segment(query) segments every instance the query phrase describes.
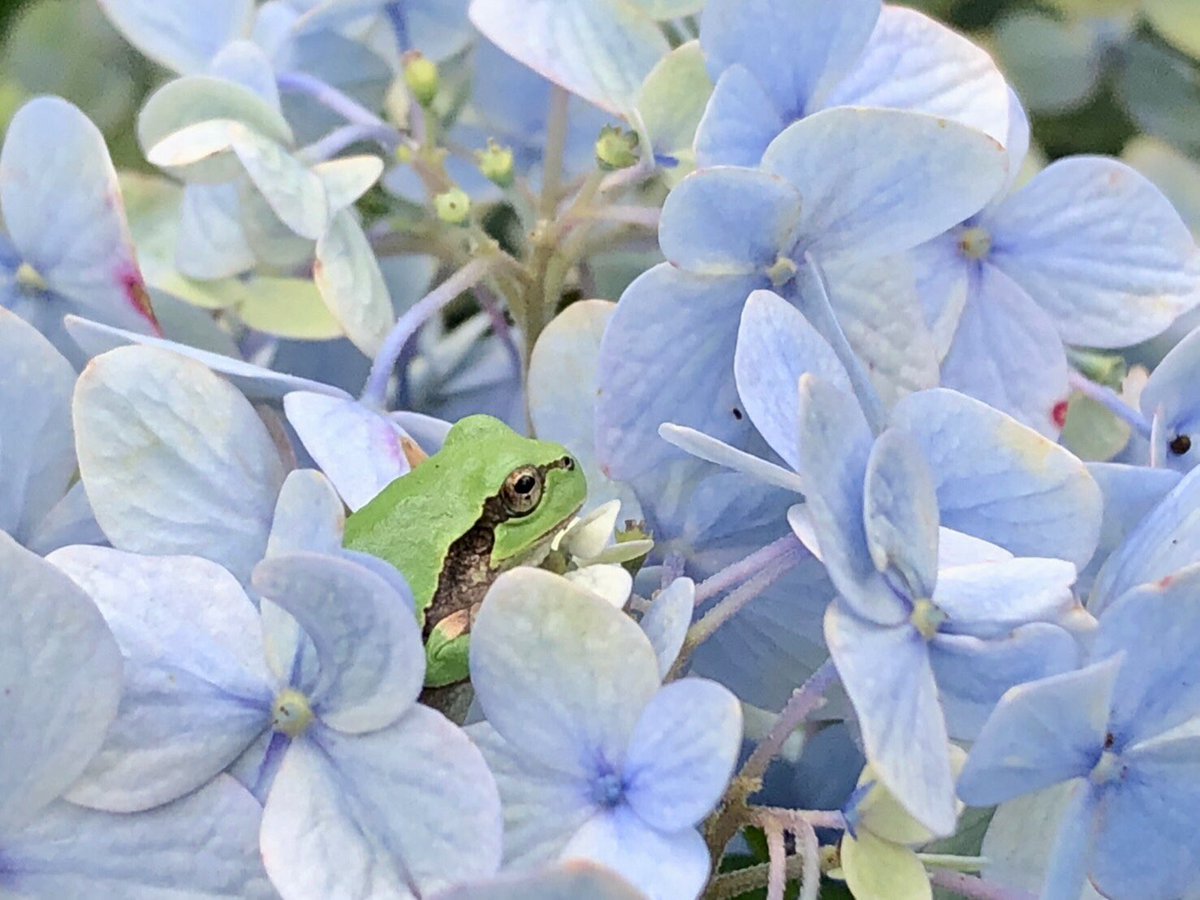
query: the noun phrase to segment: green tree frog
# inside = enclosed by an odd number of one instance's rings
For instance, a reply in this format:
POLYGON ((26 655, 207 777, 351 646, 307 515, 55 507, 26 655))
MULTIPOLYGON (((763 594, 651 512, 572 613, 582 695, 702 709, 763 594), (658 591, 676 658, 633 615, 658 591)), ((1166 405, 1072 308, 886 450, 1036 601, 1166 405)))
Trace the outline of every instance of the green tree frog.
POLYGON ((586 480, 580 466, 562 445, 521 436, 497 419, 478 414, 461 420, 451 428, 441 450, 392 482, 371 501, 346 519, 344 546, 387 560, 403 574, 412 589, 425 640, 427 660, 426 687, 435 688, 466 681, 468 674, 468 631, 487 589, 499 573, 518 564, 540 562, 554 537, 580 509, 586 497, 586 480))

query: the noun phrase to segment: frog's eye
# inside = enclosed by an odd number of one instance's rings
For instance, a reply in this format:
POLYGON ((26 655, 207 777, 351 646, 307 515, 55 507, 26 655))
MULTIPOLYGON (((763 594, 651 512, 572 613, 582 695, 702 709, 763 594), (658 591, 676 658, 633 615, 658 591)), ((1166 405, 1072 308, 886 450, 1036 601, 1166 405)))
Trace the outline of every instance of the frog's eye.
POLYGON ((522 516, 531 513, 537 506, 541 498, 543 483, 542 474, 535 467, 522 467, 511 472, 504 483, 501 495, 506 511, 513 516, 522 516))

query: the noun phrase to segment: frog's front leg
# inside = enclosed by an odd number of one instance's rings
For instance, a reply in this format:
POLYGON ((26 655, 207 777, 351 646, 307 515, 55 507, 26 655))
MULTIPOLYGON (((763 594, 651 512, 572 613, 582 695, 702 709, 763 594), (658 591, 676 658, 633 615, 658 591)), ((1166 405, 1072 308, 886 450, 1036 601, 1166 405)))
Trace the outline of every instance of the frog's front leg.
POLYGON ((458 724, 464 722, 474 694, 469 681, 469 628, 474 617, 471 609, 462 609, 439 621, 430 632, 425 643, 427 663, 425 686, 420 698, 421 702, 439 711, 458 724))

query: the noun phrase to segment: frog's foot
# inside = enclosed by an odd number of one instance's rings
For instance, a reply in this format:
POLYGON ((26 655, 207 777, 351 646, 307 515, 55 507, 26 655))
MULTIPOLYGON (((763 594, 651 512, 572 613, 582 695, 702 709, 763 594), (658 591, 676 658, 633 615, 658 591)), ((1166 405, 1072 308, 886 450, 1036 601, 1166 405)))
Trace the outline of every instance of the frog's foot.
POLYGON ((470 610, 464 609, 447 616, 434 626, 425 642, 427 662, 425 681, 426 687, 439 687, 467 680, 469 676, 469 630, 471 619, 470 610))

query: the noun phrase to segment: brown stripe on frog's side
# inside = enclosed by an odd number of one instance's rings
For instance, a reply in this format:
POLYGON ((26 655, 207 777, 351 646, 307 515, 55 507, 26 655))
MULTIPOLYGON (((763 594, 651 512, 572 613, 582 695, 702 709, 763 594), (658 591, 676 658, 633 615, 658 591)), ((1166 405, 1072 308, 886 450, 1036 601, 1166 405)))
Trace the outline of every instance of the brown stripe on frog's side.
MULTIPOLYGON (((491 555, 494 544, 496 527, 514 517, 504 506, 501 492, 484 500, 482 512, 477 522, 463 535, 451 544, 446 556, 446 563, 439 577, 437 587, 426 613, 423 635, 426 640, 435 626, 445 618, 464 612, 463 633, 469 632, 471 623, 488 588, 502 570, 523 560, 515 560, 507 566, 496 567, 492 565, 491 555)), ((572 467, 574 463, 568 456, 547 464, 536 467, 544 483, 548 470, 572 467)), ((547 534, 537 549, 547 547, 557 532, 547 534)))

